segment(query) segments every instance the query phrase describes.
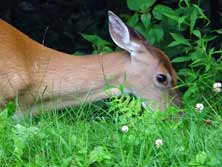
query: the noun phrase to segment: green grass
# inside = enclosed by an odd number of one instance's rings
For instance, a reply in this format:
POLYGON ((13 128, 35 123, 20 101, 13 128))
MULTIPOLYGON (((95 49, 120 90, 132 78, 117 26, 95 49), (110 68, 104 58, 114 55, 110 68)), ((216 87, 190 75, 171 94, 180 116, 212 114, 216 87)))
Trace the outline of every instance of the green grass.
MULTIPOLYGON (((205 15, 203 10, 195 3, 185 0, 178 1, 179 6, 173 9, 168 6, 158 4, 153 6, 151 5, 156 1, 150 1, 150 5, 143 5, 149 1, 142 1, 139 3, 133 0, 127 0, 128 7, 135 13, 131 16, 127 15, 129 25, 136 28, 140 33, 144 35, 151 44, 160 45, 163 50, 170 55, 175 65, 181 69, 177 72, 181 78, 179 86, 184 91, 183 98, 184 105, 181 109, 171 107, 165 112, 154 112, 142 111, 139 101, 134 98, 125 97, 119 100, 115 98, 107 104, 100 102, 67 109, 61 112, 53 112, 42 114, 36 117, 17 122, 13 121, 11 112, 14 106, 9 105, 0 114, 0 167, 89 167, 202 167, 222 167, 222 98, 221 93, 212 92, 212 86, 216 81, 221 81, 222 65, 221 49, 216 49, 211 45, 214 43, 220 43, 221 30, 213 30, 208 26, 209 20, 205 15), (195 103, 203 103, 205 107, 202 112, 195 112, 195 103), (160 138, 164 143, 160 148, 156 148, 155 141, 160 138), (125 125, 129 127, 128 132, 122 132, 121 127, 125 125), (137 10, 146 8, 148 9, 139 11, 137 10), (182 111, 185 116, 180 116, 182 111), (215 55, 220 56, 216 60, 215 55)), ((86 40, 93 42, 94 53, 107 52, 111 51, 110 44, 95 35, 83 35, 86 40)))
POLYGON ((0 113, 0 166, 4 167, 11 166, 43 167, 47 166, 60 167, 85 167, 89 166, 94 167, 107 167, 111 166, 120 167, 179 167, 195 166, 200 167, 222 166, 222 126, 220 121, 216 119, 209 124, 205 123, 205 119, 211 110, 207 107, 200 113, 196 112, 194 107, 190 106, 183 109, 184 117, 179 116, 181 111, 177 108, 171 108, 164 112, 150 112, 144 111, 143 113, 133 114, 134 110, 125 106, 126 110, 119 112, 117 108, 113 111, 113 102, 106 104, 101 102, 68 109, 62 112, 54 112, 42 114, 38 117, 17 122, 13 121, 11 117, 7 113, 7 109, 0 113), (155 147, 155 139, 163 139, 163 145, 159 148, 155 147), (128 132, 122 132, 121 127, 126 124, 129 128, 128 132))

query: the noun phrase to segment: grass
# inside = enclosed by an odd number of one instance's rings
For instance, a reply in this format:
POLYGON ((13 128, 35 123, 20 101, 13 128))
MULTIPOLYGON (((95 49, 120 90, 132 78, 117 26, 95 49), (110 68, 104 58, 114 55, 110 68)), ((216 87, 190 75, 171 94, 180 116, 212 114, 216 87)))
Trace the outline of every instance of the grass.
POLYGON ((165 112, 149 112, 145 111, 136 115, 133 114, 132 108, 129 108, 123 112, 114 111, 112 107, 113 103, 108 102, 98 102, 100 103, 89 104, 78 107, 68 109, 62 112, 54 112, 43 114, 37 117, 19 122, 14 122, 9 114, 7 107, 0 115, 0 166, 5 167, 17 166, 38 167, 52 166, 73 167, 107 167, 111 166, 120 167, 179 167, 195 166, 200 167, 222 166, 222 127, 220 121, 211 121, 206 122, 205 114, 211 110, 206 107, 201 113, 195 111, 194 107, 190 106, 183 109, 186 114, 183 117, 179 116, 181 111, 177 108, 170 108, 165 112), (160 138, 163 142, 160 148, 156 147, 155 141, 160 138), (127 125, 130 129, 126 132, 120 131, 123 125, 127 125), (108 110, 111 106, 112 110, 108 110))
MULTIPOLYGON (((129 17, 132 27, 136 27, 141 34, 149 34, 148 40, 155 44, 162 40, 165 50, 173 58, 173 62, 177 63, 181 70, 177 73, 184 79, 180 87, 185 87, 183 98, 184 105, 182 109, 170 107, 166 112, 154 112, 142 111, 140 101, 134 98, 125 97, 119 100, 115 98, 106 103, 102 102, 90 104, 83 104, 78 107, 69 108, 61 112, 56 111, 38 115, 40 116, 17 122, 13 121, 11 112, 13 109, 13 105, 8 105, 0 114, 0 167, 120 167, 222 167, 222 104, 222 98, 221 94, 213 93, 210 85, 217 81, 221 81, 221 50, 212 49, 212 43, 216 43, 220 42, 220 30, 214 32, 207 26, 209 22, 208 18, 204 15, 204 11, 195 4, 185 0, 179 2, 178 8, 172 9, 167 6, 157 4, 154 8, 152 5, 146 10, 138 12, 139 5, 144 8, 143 1, 129 8, 136 13, 129 17), (195 111, 195 103, 203 103, 205 107, 202 112, 195 111), (157 139, 163 140, 163 144, 158 148, 155 143, 157 139), (152 10, 152 15, 146 19, 139 19, 147 14, 152 10), (128 132, 121 131, 122 126, 128 126, 128 132), (148 28, 142 27, 141 29, 142 24, 147 25, 148 28), (219 54, 220 57, 216 59, 214 56, 219 54), (168 32, 170 32, 172 39, 169 38, 168 32), (180 53, 178 57, 178 49, 180 53)), ((86 40, 93 42, 94 53, 108 52, 112 50, 109 44, 97 36, 83 35, 86 40)))

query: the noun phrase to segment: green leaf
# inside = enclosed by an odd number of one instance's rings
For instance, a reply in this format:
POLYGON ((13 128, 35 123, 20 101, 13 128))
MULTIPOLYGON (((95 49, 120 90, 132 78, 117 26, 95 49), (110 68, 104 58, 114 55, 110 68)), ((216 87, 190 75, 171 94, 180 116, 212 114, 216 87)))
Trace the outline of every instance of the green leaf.
POLYGON ((83 34, 82 32, 81 36, 86 40, 92 43, 93 49, 94 49, 93 53, 95 54, 102 53, 110 52, 110 50, 112 50, 110 46, 112 45, 108 42, 104 40, 98 36, 97 35, 93 35, 83 34))
POLYGON ((183 2, 185 4, 184 7, 190 7, 190 0, 179 0, 179 7, 183 8, 181 7, 183 7, 183 2))
POLYGON ((199 164, 194 160, 191 161, 187 164, 190 166, 198 166, 199 164))
POLYGON ((135 27, 139 20, 139 16, 136 12, 132 17, 130 17, 128 21, 128 25, 132 27, 135 27))
POLYGON ((197 154, 196 157, 196 162, 201 165, 204 165, 207 159, 207 154, 205 152, 201 152, 197 154))
POLYGON ((174 33, 170 33, 172 37, 175 41, 174 41, 167 46, 171 47, 179 45, 182 45, 191 46, 191 45, 188 40, 184 38, 181 34, 174 33))
POLYGON ((190 34, 192 34, 192 32, 195 26, 197 18, 198 18, 198 13, 196 9, 194 8, 192 12, 191 11, 190 20, 190 34))
POLYGON ((141 12, 145 12, 154 4, 156 0, 134 0, 136 1, 140 1, 141 5, 142 4, 140 8, 141 12))
POLYGON ((195 7, 196 8, 198 13, 199 13, 201 19, 203 19, 207 21, 207 26, 210 22, 210 21, 206 15, 205 15, 203 11, 198 5, 194 4, 193 3, 193 7, 195 7))
POLYGON ((183 22, 184 24, 187 17, 185 16, 181 16, 183 17, 179 17, 178 20, 178 25, 179 29, 181 29, 181 25, 183 22))
POLYGON ((113 51, 110 47, 105 46, 102 48, 102 52, 105 53, 109 53, 113 51))
POLYGON ((206 64, 205 68, 205 72, 208 72, 210 70, 211 66, 210 62, 209 64, 206 64))
POLYGON ((91 35, 82 33, 81 36, 86 40, 90 42, 94 43, 98 45, 110 45, 110 43, 104 40, 98 36, 96 35, 91 35))
POLYGON ((43 139, 44 137, 44 135, 39 128, 35 127, 25 127, 19 124, 18 124, 13 127, 15 128, 13 134, 12 133, 14 144, 14 154, 18 157, 22 156, 22 155, 24 152, 25 147, 28 145, 29 141, 36 139, 43 139))
POLYGON ((140 33, 145 36, 145 30, 146 30, 143 25, 142 23, 138 23, 134 28, 140 33))
POLYGON ((104 160, 111 160, 111 155, 107 149, 106 147, 98 146, 96 147, 90 152, 89 157, 89 164, 92 164, 96 162, 100 162, 104 160))
POLYGON ((197 48, 195 51, 191 52, 188 56, 192 58, 193 61, 198 60, 201 58, 203 58, 204 54, 204 50, 200 49, 202 48, 197 48))
POLYGON ((216 32, 221 35, 222 35, 222 29, 219 29, 214 31, 216 32))
POLYGON ((164 16, 176 21, 178 21, 179 17, 175 11, 169 7, 164 5, 156 5, 152 12, 155 19, 156 18, 158 20, 163 20, 164 16))
POLYGON ((3 130, 4 131, 8 121, 8 111, 9 110, 5 109, 4 110, 0 112, 0 123, 1 121, 0 126, 0 132, 1 134, 3 130))
POLYGON ((136 1, 138 0, 127 0, 127 5, 129 9, 135 11, 139 11, 140 7, 140 3, 138 2, 136 1))
POLYGON ((192 32, 196 37, 201 38, 201 32, 198 30, 193 30, 192 32))
POLYGON ((172 61, 172 62, 177 63, 186 62, 191 60, 191 58, 189 57, 176 57, 178 58, 174 58, 172 61))
POLYGON ((209 155, 209 159, 211 160, 207 161, 207 165, 212 166, 220 166, 221 164, 220 160, 215 157, 212 156, 214 155, 210 156, 209 155))
POLYGON ((142 14, 141 16, 141 20, 145 28, 148 28, 149 24, 150 26, 151 18, 151 14, 149 13, 145 14, 142 14))
POLYGON ((134 11, 141 12, 146 12, 155 2, 155 0, 127 0, 127 4, 129 9, 134 11))
POLYGON ((85 53, 77 51, 72 54, 73 55, 78 56, 82 56, 86 54, 85 53))
POLYGON ((12 116, 16 111, 16 106, 13 102, 9 102, 6 104, 6 108, 8 111, 9 116, 12 116))
POLYGON ((164 33, 163 28, 157 25, 155 25, 149 29, 145 35, 146 39, 148 40, 150 44, 154 44, 155 42, 159 42, 163 39, 164 33))

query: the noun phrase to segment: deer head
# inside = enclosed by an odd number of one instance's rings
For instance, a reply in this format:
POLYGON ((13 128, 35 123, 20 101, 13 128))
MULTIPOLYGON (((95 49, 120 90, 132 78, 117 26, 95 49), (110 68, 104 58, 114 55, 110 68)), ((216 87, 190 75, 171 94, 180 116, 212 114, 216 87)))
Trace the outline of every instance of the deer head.
POLYGON ((149 104, 152 109, 164 110, 168 104, 174 104, 179 105, 180 101, 179 97, 175 88, 176 84, 176 73, 172 66, 168 57, 160 50, 154 47, 149 45, 143 37, 135 30, 131 28, 124 24, 122 20, 116 15, 110 11, 108 12, 109 24, 109 30, 111 37, 115 44, 129 53, 130 59, 130 64, 127 68, 127 78, 129 82, 127 82, 127 90, 139 97, 145 98, 147 101, 145 106, 149 104))

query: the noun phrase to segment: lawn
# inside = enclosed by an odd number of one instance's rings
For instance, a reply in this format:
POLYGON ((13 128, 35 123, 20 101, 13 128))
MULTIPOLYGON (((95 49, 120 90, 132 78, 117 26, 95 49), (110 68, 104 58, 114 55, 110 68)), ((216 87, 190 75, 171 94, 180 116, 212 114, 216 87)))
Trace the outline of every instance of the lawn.
MULTIPOLYGON (((76 106, 59 111, 43 112, 36 116, 18 120, 13 119, 14 106, 10 102, 5 109, 0 112, 0 166, 5 167, 100 167, 222 167, 222 96, 221 85, 222 61, 221 40, 222 28, 216 30, 212 28, 209 18, 201 7, 205 5, 205 1, 199 0, 195 3, 188 0, 178 0, 178 6, 172 6, 158 3, 154 0, 144 1, 126 0, 130 12, 122 13, 121 17, 132 27, 145 37, 149 44, 160 48, 170 57, 178 75, 178 87, 181 92, 181 97, 183 104, 180 108, 171 106, 164 112, 154 111, 154 112, 141 108, 141 101, 128 95, 117 98, 113 97, 108 100, 76 106)), ((88 35, 82 32, 83 38, 93 43, 93 53, 109 52, 117 49, 112 44, 95 35, 88 35)))
POLYGON ((201 110, 201 111, 192 106, 185 107, 182 109, 171 107, 165 112, 151 112, 144 110, 141 112, 136 112, 138 108, 129 107, 125 105, 124 101, 119 102, 119 106, 113 103, 115 100, 82 105, 78 107, 74 107, 60 112, 54 111, 49 113, 41 114, 37 117, 14 121, 10 113, 11 107, 6 108, 0 115, 1 122, 0 131, 0 164, 5 167, 10 166, 14 166, 41 167, 45 166, 80 167, 95 166, 106 167, 111 166, 120 167, 151 167, 155 166, 161 167, 165 166, 180 167, 194 166, 203 167, 217 167, 222 166, 222 125, 220 121, 213 121, 205 119, 207 113, 211 111, 208 106, 201 110))

